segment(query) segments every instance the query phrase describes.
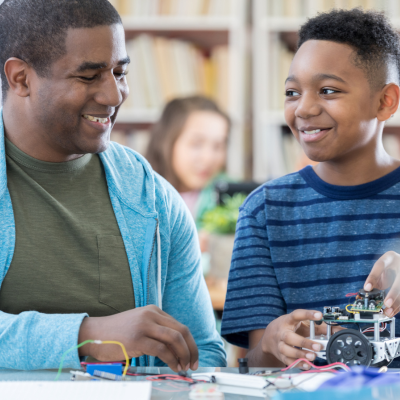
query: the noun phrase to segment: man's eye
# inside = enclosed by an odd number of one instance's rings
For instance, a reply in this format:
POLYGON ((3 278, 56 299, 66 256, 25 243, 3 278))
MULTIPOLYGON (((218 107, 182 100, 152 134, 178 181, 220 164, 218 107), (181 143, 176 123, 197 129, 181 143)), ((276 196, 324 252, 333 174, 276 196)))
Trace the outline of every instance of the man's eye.
POLYGON ((285 92, 285 96, 287 97, 291 97, 297 96, 301 95, 297 92, 293 90, 288 90, 285 92))
POLYGON ((323 88, 322 90, 322 94, 327 95, 337 93, 337 91, 332 89, 323 88))
POLYGON ((97 76, 90 77, 86 77, 83 76, 79 77, 79 78, 85 81, 89 81, 87 82, 93 81, 96 77, 97 76))
POLYGON ((125 71, 121 72, 117 72, 113 73, 115 74, 115 76, 122 78, 128 74, 128 71, 125 71))

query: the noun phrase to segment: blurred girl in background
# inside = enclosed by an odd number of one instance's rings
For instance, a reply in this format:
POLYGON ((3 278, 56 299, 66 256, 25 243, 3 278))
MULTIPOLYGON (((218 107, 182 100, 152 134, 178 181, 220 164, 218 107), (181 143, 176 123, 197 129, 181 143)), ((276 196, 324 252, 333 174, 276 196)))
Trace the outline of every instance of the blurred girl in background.
POLYGON ((217 105, 213 100, 200 96, 194 96, 175 99, 167 103, 159 120, 152 130, 146 158, 155 170, 175 187, 187 205, 195 220, 197 227, 201 229, 201 220, 204 212, 215 207, 216 201, 214 190, 214 183, 219 180, 228 180, 223 172, 226 164, 228 138, 231 125, 230 118, 217 105))

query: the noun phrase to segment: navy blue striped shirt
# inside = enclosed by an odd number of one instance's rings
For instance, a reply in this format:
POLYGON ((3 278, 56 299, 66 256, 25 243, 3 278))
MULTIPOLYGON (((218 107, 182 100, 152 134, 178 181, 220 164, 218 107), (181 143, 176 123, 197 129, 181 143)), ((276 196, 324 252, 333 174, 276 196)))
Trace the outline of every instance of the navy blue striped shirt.
MULTIPOLYGON (((266 183, 251 194, 241 208, 237 225, 221 333, 229 342, 244 347, 248 347, 248 331, 265 328, 270 322, 280 316, 299 308, 321 310, 323 306, 344 306, 349 304, 345 294, 355 292, 362 288, 367 277, 376 260, 387 251, 392 250, 400 253, 400 168, 373 182, 356 186, 335 186, 322 181, 310 166, 298 172, 266 183)), ((397 336, 400 331, 400 323, 396 323, 397 336)))

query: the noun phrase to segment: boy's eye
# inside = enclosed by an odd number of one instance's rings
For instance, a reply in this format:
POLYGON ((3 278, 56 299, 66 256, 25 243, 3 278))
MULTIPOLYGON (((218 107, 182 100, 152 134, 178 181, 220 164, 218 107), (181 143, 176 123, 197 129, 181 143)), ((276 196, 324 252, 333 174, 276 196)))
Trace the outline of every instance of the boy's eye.
POLYGON ((298 96, 301 95, 297 92, 293 90, 288 90, 285 92, 285 96, 288 97, 298 96))
POLYGON ((337 93, 337 91, 332 89, 324 88, 322 90, 322 94, 327 95, 337 93))

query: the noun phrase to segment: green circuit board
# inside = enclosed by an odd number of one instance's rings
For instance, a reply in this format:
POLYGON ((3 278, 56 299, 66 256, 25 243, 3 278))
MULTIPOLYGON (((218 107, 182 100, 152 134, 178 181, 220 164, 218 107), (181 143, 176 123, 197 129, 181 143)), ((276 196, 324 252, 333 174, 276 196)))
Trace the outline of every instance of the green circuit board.
POLYGON ((367 308, 368 309, 362 308, 358 308, 354 306, 354 304, 350 307, 348 307, 349 312, 350 311, 357 312, 365 312, 376 313, 380 312, 384 304, 383 301, 376 305, 375 309, 371 309, 367 308))

